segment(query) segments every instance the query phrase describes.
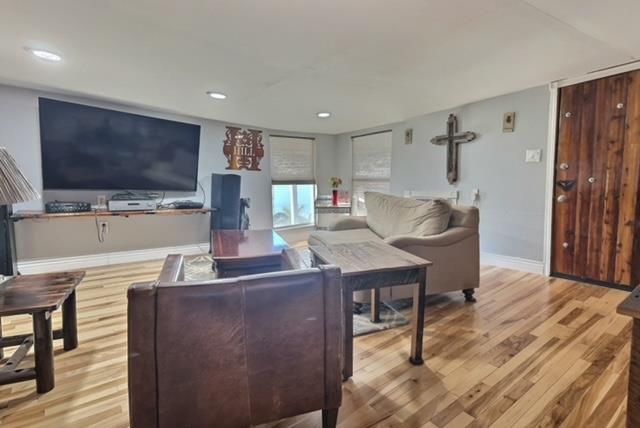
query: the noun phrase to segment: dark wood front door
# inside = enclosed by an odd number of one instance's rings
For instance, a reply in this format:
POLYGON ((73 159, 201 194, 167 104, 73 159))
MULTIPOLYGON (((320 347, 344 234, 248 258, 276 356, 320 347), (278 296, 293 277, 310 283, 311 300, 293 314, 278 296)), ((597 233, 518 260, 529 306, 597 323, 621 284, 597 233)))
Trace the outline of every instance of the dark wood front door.
POLYGON ((638 208, 640 181, 640 71, 627 73, 562 88, 560 92, 557 150, 555 172, 553 225, 552 273, 621 285, 637 285, 640 281, 640 261, 638 208))

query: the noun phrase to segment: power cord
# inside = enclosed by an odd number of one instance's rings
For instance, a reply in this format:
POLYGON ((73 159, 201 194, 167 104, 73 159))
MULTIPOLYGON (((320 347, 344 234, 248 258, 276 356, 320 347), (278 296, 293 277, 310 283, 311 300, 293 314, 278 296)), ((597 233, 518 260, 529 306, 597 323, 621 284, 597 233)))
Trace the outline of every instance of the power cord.
POLYGON ((206 196, 206 192, 204 188, 200 182, 199 180, 197 183, 201 190, 202 190, 203 194, 203 208, 206 204, 207 198, 206 196))
POLYGON ((94 210, 94 216, 97 233, 98 242, 101 243, 105 243, 106 227, 101 227, 98 221, 98 214, 97 210, 94 210))

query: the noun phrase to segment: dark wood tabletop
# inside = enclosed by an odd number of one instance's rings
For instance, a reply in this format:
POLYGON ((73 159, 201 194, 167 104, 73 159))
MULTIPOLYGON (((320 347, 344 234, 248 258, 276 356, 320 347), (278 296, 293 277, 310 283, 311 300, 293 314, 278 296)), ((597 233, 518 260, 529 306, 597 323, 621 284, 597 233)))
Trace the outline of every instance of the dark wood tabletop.
POLYGON ((213 230, 211 236, 212 250, 213 260, 244 259, 253 259, 263 257, 280 257, 283 250, 289 247, 285 240, 273 230, 269 229, 267 230, 213 230))
POLYGON ((340 267, 344 277, 368 273, 402 270, 409 268, 427 267, 432 265, 433 263, 384 243, 383 242, 369 242, 336 244, 325 246, 313 246, 309 248, 312 253, 325 264, 332 264, 340 267))
POLYGON ((59 308, 66 299, 75 289, 85 276, 85 271, 74 271, 57 273, 15 276, 0 284, 0 317, 4 316, 31 313, 43 311, 53 311, 59 308))

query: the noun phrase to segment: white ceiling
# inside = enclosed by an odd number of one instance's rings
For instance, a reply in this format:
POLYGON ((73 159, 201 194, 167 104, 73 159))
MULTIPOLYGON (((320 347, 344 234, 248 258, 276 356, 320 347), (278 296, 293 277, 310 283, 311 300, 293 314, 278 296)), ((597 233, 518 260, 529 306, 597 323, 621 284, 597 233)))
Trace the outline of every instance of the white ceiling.
POLYGON ((640 0, 301 0, 0 0, 0 82, 78 93, 197 116, 276 129, 336 134, 388 123, 627 62, 640 57, 640 0), (23 51, 25 46, 48 49, 61 54, 65 60, 57 64, 43 62, 23 51), (229 94, 226 101, 213 101, 204 94, 208 90, 217 90, 229 94), (316 111, 332 111, 331 119, 317 119, 316 111))

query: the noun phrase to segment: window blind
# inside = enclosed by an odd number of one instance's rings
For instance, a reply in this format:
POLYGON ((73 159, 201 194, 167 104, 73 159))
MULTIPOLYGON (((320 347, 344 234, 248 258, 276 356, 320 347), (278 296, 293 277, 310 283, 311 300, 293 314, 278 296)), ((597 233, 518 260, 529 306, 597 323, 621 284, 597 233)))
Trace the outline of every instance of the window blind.
POLYGON ((314 139, 292 137, 270 136, 271 164, 271 175, 273 184, 315 184, 314 139))
POLYGON ((392 131, 356 137, 352 138, 353 150, 353 180, 390 180, 391 170, 391 159, 392 131))
POLYGON ((365 215, 366 211, 364 203, 364 191, 374 191, 384 193, 390 193, 391 159, 392 135, 391 130, 379 133, 355 137, 352 138, 352 160, 353 164, 352 183, 352 189, 353 199, 352 210, 355 215, 365 215))

